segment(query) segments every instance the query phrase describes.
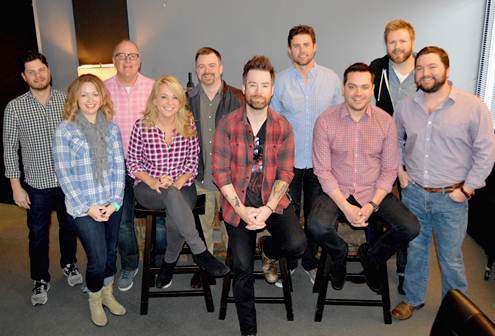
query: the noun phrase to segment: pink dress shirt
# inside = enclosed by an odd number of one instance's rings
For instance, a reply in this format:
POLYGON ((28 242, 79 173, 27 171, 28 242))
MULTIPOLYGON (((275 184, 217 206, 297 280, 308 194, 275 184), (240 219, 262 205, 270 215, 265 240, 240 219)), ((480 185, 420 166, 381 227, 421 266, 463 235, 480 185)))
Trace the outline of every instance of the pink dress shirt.
POLYGON ((362 206, 370 201, 378 188, 391 192, 393 183, 397 177, 399 164, 399 155, 396 126, 391 116, 381 109, 369 104, 364 116, 357 122, 353 121, 344 102, 338 105, 331 107, 319 116, 315 125, 313 137, 313 159, 314 173, 317 175, 324 192, 328 194, 335 189, 339 188, 346 198, 352 195, 362 206))
POLYGON ((135 122, 143 116, 147 100, 151 92, 154 82, 155 81, 138 73, 138 77, 135 83, 130 88, 129 93, 123 85, 118 81, 116 76, 109 79, 104 82, 105 86, 109 91, 113 104, 114 112, 113 121, 120 127, 125 156, 127 158, 128 147, 131 131, 135 122))

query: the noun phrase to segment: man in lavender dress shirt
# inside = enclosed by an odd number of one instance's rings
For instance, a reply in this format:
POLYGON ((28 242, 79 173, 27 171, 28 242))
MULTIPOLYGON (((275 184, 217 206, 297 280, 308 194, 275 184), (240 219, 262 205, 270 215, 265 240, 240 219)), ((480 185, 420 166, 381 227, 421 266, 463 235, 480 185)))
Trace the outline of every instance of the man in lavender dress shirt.
POLYGON ((364 227, 378 219, 387 226, 387 230, 370 243, 365 243, 359 247, 359 254, 368 285, 373 290, 377 292, 381 290, 379 267, 385 262, 399 249, 404 246, 418 234, 419 224, 415 216, 395 197, 391 194, 392 186, 397 176, 399 161, 396 127, 390 115, 381 109, 370 104, 373 93, 373 72, 365 63, 355 63, 345 70, 343 94, 345 102, 330 108, 321 114, 316 121, 313 137, 313 161, 314 171, 318 178, 324 192, 315 202, 308 220, 308 228, 315 239, 329 254, 333 261, 334 266, 331 272, 332 287, 337 290, 341 289, 345 283, 347 243, 336 233, 336 223, 339 215, 344 215, 350 224, 355 227, 364 227))
POLYGON ((402 201, 418 218, 421 224, 420 234, 409 244, 404 286, 406 297, 391 313, 394 318, 401 320, 411 317, 414 311, 423 306, 428 279, 428 264, 433 232, 435 236, 436 250, 442 276, 442 298, 452 287, 466 293, 467 287, 461 246, 465 236, 468 220, 468 199, 474 194, 474 190, 484 186, 486 178, 492 169, 495 158, 495 142, 492 121, 488 110, 478 97, 458 89, 448 80, 449 70, 449 57, 443 49, 436 47, 425 47, 417 55, 415 61, 415 79, 419 89, 415 96, 406 98, 401 101, 394 116, 398 132, 402 163, 399 169, 399 179, 402 189, 402 201))

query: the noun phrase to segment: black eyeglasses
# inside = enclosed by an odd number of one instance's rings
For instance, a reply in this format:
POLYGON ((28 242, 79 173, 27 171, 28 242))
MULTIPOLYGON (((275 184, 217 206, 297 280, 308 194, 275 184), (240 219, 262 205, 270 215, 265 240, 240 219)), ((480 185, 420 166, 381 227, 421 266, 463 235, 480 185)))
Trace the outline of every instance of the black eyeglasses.
POLYGON ((257 162, 263 159, 263 146, 260 145, 260 141, 259 137, 256 136, 254 140, 253 159, 256 163, 257 162))
POLYGON ((139 54, 137 53, 118 53, 114 56, 119 60, 127 60, 125 59, 133 60, 133 61, 138 59, 139 58, 139 54))

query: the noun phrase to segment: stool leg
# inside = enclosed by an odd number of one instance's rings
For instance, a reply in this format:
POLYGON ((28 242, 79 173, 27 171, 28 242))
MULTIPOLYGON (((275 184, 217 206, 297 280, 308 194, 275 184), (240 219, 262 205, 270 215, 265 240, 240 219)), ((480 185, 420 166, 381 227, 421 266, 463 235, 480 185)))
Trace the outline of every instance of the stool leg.
POLYGON ((153 276, 150 274, 151 256, 151 249, 152 241, 151 241, 153 226, 153 219, 151 215, 146 216, 146 227, 145 240, 144 253, 143 268, 142 281, 141 296, 140 315, 146 315, 148 311, 149 297, 149 292, 150 282, 153 276))
MULTIPOLYGON (((228 300, 228 296, 230 291, 232 279, 232 272, 230 272, 224 277, 222 287, 222 291, 220 303, 219 318, 221 320, 225 320, 228 300)), ((232 261, 231 250, 229 246, 227 250, 226 262, 227 266, 229 266, 232 270, 232 261)))
POLYGON ((200 268, 199 273, 200 278, 202 285, 202 286, 204 293, 204 298, 208 313, 209 312, 213 312, 214 310, 214 305, 210 286, 208 280, 208 275, 206 271, 201 269, 200 268))
POLYGON ((286 309, 287 319, 289 322, 294 320, 292 304, 291 291, 290 277, 290 273, 288 269, 287 260, 286 258, 280 258, 279 262, 282 281, 283 292, 284 296, 284 301, 286 309))
POLYGON ((322 249, 322 251, 320 255, 319 266, 318 264, 317 272, 315 278, 315 282, 313 288, 313 293, 318 293, 320 287, 323 280, 323 274, 324 266, 326 262, 327 254, 327 252, 322 249))
POLYGON ((326 253, 323 249, 321 257, 324 259, 323 270, 323 274, 321 280, 320 280, 318 296, 315 314, 314 321, 317 322, 322 322, 322 316, 325 305, 326 295, 327 294, 330 271, 331 261, 327 256, 327 251, 326 253))
POLYGON ((380 266, 381 275, 382 279, 382 286, 381 293, 383 305, 383 313, 384 323, 387 324, 392 324, 391 313, 389 288, 388 277, 387 266, 386 262, 381 265, 380 266))

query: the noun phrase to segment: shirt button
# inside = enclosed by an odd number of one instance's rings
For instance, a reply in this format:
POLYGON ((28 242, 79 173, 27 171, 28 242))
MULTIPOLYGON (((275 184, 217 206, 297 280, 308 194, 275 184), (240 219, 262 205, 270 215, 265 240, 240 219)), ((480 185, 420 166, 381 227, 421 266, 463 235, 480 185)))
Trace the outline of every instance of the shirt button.
POLYGON ((211 116, 208 116, 209 119, 211 119, 211 116))
POLYGON ((431 125, 432 122, 430 121, 428 121, 428 125, 431 125))
POLYGON ((427 154, 424 156, 427 158, 430 156, 427 154))

